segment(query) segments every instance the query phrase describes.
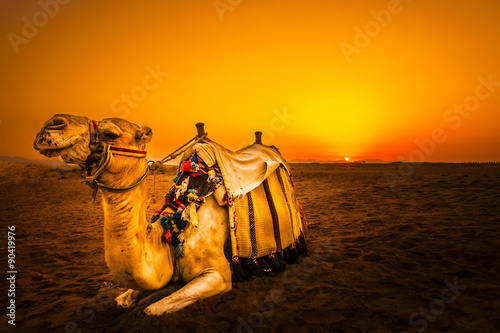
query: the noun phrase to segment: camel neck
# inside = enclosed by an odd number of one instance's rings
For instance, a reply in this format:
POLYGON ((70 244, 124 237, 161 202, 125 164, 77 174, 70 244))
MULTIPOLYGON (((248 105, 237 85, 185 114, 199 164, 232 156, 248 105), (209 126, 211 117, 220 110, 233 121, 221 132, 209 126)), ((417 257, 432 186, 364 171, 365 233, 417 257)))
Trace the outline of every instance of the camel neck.
POLYGON ((111 272, 121 283, 130 288, 138 290, 153 290, 161 288, 169 282, 173 274, 174 267, 173 263, 174 257, 171 247, 160 240, 163 230, 160 224, 150 224, 147 219, 146 212, 148 201, 148 183, 144 182, 134 189, 123 193, 115 193, 102 188, 103 205, 105 222, 104 227, 104 235, 106 259, 111 272))
POLYGON ((147 183, 143 183, 135 189, 121 193, 117 193, 104 189, 101 190, 103 201, 103 205, 105 220, 105 236, 108 232, 110 237, 123 237, 127 234, 133 235, 140 228, 147 228, 148 223, 146 219, 147 197, 147 183))

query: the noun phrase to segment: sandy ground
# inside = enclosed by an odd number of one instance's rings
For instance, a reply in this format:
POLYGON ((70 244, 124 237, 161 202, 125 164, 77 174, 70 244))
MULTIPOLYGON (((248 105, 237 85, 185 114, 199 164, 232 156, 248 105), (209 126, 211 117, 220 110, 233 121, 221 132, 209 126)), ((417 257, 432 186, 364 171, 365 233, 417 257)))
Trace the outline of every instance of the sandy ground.
MULTIPOLYGON (((292 165, 298 198, 304 207, 309 224, 308 241, 310 256, 280 275, 235 283, 231 292, 201 301, 177 313, 160 317, 148 317, 139 309, 127 310, 114 307, 110 299, 123 291, 110 274, 104 260, 103 237, 103 215, 99 200, 92 202, 91 189, 81 183, 79 172, 36 165, 1 162, 0 167, 1 196, 0 222, 0 248, 3 255, 0 332, 227 332, 500 332, 500 165, 422 165, 392 192, 384 177, 386 171, 397 172, 397 165, 292 165), (16 327, 8 326, 6 312, 8 285, 6 281, 8 224, 16 226, 16 327)), ((157 176, 155 195, 159 201, 150 205, 151 213, 159 208, 162 196, 171 183, 172 174, 157 176)))

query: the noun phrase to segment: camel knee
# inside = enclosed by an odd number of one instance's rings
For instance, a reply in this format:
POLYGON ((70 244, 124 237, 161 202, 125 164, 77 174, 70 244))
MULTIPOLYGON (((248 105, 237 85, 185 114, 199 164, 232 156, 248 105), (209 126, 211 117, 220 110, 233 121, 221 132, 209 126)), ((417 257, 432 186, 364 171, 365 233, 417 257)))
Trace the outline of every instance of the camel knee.
POLYGON ((225 284, 225 288, 221 291, 221 293, 225 293, 231 290, 232 290, 232 285, 231 280, 229 283, 225 284))
POLYGON ((218 293, 216 294, 221 294, 230 291, 232 288, 232 284, 231 280, 227 281, 223 280, 218 286, 218 293))
POLYGON ((230 271, 228 272, 218 272, 219 278, 220 281, 218 281, 217 285, 218 293, 216 294, 221 294, 230 291, 232 288, 232 284, 231 273, 230 271))
POLYGON ((220 271, 214 271, 212 270, 201 275, 196 279, 192 281, 198 284, 202 284, 204 285, 203 289, 205 294, 203 298, 212 296, 224 293, 232 289, 232 284, 230 272, 220 271))

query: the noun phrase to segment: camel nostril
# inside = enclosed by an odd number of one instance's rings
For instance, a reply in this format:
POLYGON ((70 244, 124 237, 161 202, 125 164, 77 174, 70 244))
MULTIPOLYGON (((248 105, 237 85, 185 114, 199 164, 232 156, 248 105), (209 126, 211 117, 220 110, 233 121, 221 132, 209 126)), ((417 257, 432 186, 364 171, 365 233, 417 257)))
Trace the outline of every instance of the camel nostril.
POLYGON ((59 117, 54 117, 45 123, 44 128, 50 130, 59 130, 64 128, 68 125, 67 121, 63 118, 59 117))

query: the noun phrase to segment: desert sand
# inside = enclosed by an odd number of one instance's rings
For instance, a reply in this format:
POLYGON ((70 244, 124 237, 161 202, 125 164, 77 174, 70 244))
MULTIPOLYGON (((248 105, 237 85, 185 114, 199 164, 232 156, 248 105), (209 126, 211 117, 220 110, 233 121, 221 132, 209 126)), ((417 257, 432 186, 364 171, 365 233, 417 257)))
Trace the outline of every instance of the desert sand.
MULTIPOLYGON (((424 164, 391 191, 383 175, 387 171, 397 172, 397 164, 364 165, 360 164, 292 164, 292 171, 299 201, 303 206, 310 226, 307 236, 309 256, 274 277, 256 277, 251 281, 234 283, 231 292, 201 301, 174 314, 152 317, 145 316, 140 309, 119 309, 112 304, 112 298, 125 290, 111 277, 105 262, 103 240, 103 216, 99 196, 94 204, 91 197, 92 190, 83 183, 79 170, 3 161, 0 165, 1 209, 0 247, 4 263, 0 303, 2 307, 0 332, 354 332, 500 332, 500 165, 479 165, 424 164), (6 311, 8 286, 5 282, 7 231, 9 225, 16 226, 16 326, 7 325, 6 311)), ((171 185, 172 172, 156 176, 156 186, 149 209, 151 213, 160 208, 163 195, 171 185)), ((148 181, 153 185, 152 175, 148 181)))

